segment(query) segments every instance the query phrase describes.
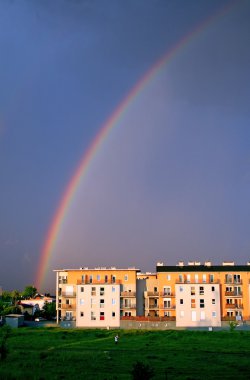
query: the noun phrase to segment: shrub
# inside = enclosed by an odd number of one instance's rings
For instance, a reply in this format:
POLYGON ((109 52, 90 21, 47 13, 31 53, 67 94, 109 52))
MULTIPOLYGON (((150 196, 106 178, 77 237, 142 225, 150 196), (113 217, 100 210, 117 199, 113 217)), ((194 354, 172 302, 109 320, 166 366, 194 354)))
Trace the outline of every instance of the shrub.
POLYGON ((133 380, 139 380, 144 379, 142 380, 147 380, 151 379, 154 375, 154 370, 149 365, 142 363, 144 362, 137 361, 133 366, 133 368, 131 372, 133 380))

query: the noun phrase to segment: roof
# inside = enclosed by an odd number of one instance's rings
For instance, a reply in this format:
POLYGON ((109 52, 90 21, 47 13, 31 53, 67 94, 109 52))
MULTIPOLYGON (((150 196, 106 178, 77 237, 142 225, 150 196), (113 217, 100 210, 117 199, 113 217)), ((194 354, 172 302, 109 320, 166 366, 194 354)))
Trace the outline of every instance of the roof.
POLYGON ((73 269, 56 269, 52 271, 57 272, 65 272, 80 271, 78 272, 87 271, 92 271, 92 272, 96 271, 100 272, 101 271, 133 271, 140 272, 141 270, 137 268, 133 267, 126 268, 122 269, 123 268, 109 267, 98 267, 94 268, 82 267, 83 268, 73 269))
POLYGON ((205 265, 188 265, 184 266, 157 266, 156 269, 157 272, 174 272, 178 273, 183 272, 231 272, 229 273, 236 272, 250 272, 250 266, 248 265, 213 265, 209 266, 205 265))

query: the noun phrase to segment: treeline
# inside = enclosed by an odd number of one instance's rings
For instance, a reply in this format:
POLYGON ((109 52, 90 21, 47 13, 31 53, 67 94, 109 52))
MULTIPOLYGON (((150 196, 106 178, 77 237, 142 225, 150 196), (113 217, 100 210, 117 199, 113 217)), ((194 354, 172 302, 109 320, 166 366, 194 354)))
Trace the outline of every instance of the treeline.
MULTIPOLYGON (((24 300, 28 300, 35 297, 38 293, 36 288, 31 285, 27 285, 23 291, 21 292, 17 290, 9 291, 3 291, 0 300, 0 316, 4 316, 10 314, 22 314, 22 310, 19 305, 19 301, 24 300)), ((56 313, 56 307, 55 302, 49 303, 46 301, 42 310, 37 308, 32 316, 26 312, 24 314, 27 319, 39 317, 43 317, 47 319, 51 319, 55 317, 56 313)))

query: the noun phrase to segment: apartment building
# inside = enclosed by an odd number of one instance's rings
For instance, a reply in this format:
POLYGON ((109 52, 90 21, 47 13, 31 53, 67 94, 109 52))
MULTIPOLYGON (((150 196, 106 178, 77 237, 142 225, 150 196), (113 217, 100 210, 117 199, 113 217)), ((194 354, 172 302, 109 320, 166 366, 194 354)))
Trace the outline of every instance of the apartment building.
POLYGON ((164 266, 162 263, 157 265, 157 275, 159 292, 159 316, 171 316, 175 318, 177 326, 200 326, 205 325, 218 326, 221 320, 233 319, 240 320, 246 320, 250 319, 250 291, 249 287, 250 273, 250 262, 245 265, 235 265, 234 262, 225 262, 220 265, 214 265, 209 261, 203 265, 199 262, 190 262, 186 266, 182 261, 176 266, 164 266), (167 288, 172 297, 168 297, 162 296, 162 292, 167 288))
POLYGON ((176 320, 176 327, 195 326, 220 326, 222 320, 236 319, 240 321, 250 319, 250 263, 243 265, 236 265, 232 262, 225 262, 221 265, 213 265, 209 260, 203 264, 199 262, 189 262, 186 266, 183 261, 174 266, 167 266, 162 263, 157 264, 155 273, 141 273, 139 269, 133 268, 122 269, 101 267, 92 269, 87 268, 55 270, 56 274, 57 320, 66 321, 77 327, 119 327, 121 318, 128 317, 134 318, 139 317, 158 318, 164 320, 176 320))
POLYGON ((135 317, 137 315, 136 304, 136 283, 138 268, 116 269, 115 267, 107 268, 102 267, 92 269, 86 268, 74 269, 55 270, 56 276, 57 321, 67 321, 69 326, 70 322, 77 327, 119 327, 120 323, 121 316, 131 316, 135 317))

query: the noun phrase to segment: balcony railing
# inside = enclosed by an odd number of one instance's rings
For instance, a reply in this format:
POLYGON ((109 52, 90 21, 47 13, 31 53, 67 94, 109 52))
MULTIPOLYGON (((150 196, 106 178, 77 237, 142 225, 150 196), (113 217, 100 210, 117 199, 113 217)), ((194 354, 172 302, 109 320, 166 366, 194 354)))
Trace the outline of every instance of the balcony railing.
POLYGON ((145 297, 159 297, 159 292, 157 291, 158 292, 152 291, 145 291, 144 293, 145 297))
POLYGON ((92 280, 88 278, 89 279, 81 280, 77 280, 77 285, 90 285, 88 284, 95 285, 105 285, 112 284, 117 285, 115 284, 120 284, 122 283, 121 280, 115 279, 117 280, 108 279, 107 281, 103 280, 99 280, 93 279, 92 280))
POLYGON ((61 295, 62 297, 69 298, 76 297, 76 292, 69 292, 71 293, 67 292, 62 292, 61 295))
POLYGON ((68 283, 67 279, 61 279, 57 281, 59 282, 57 283, 62 284, 67 284, 68 283))
POLYGON ((185 279, 181 280, 179 279, 174 283, 179 284, 202 284, 200 285, 205 284, 211 284, 211 285, 215 284, 219 284, 221 282, 218 280, 214 280, 212 281, 208 279, 205 281, 201 279, 195 280, 196 279, 189 280, 185 279))
POLYGON ((61 304, 61 309, 71 310, 75 310, 76 309, 76 305, 74 304, 61 304))
POLYGON ((163 297, 173 297, 176 295, 172 292, 160 292, 160 296, 163 297))
POLYGON ((136 297, 136 292, 134 292, 124 291, 120 293, 120 296, 123 297, 127 298, 132 297, 136 297))
POLYGON ((174 305, 168 305, 160 304, 159 308, 161 309, 168 310, 174 309, 177 307, 174 305))
POLYGON ((147 305, 145 308, 145 309, 150 310, 158 310, 159 308, 159 306, 154 304, 149 304, 151 305, 147 305))
POLYGON ((243 295, 243 293, 241 292, 232 292, 226 291, 225 294, 225 296, 230 297, 242 297, 243 295))
POLYGON ((128 304, 130 305, 125 304, 121 304, 120 307, 122 309, 136 309, 136 304, 128 304))
POLYGON ((242 284, 242 280, 241 279, 237 280, 229 279, 225 279, 225 284, 229 284, 240 285, 242 284))
POLYGON ((225 307, 227 309, 243 309, 243 305, 241 304, 226 304, 225 307))

